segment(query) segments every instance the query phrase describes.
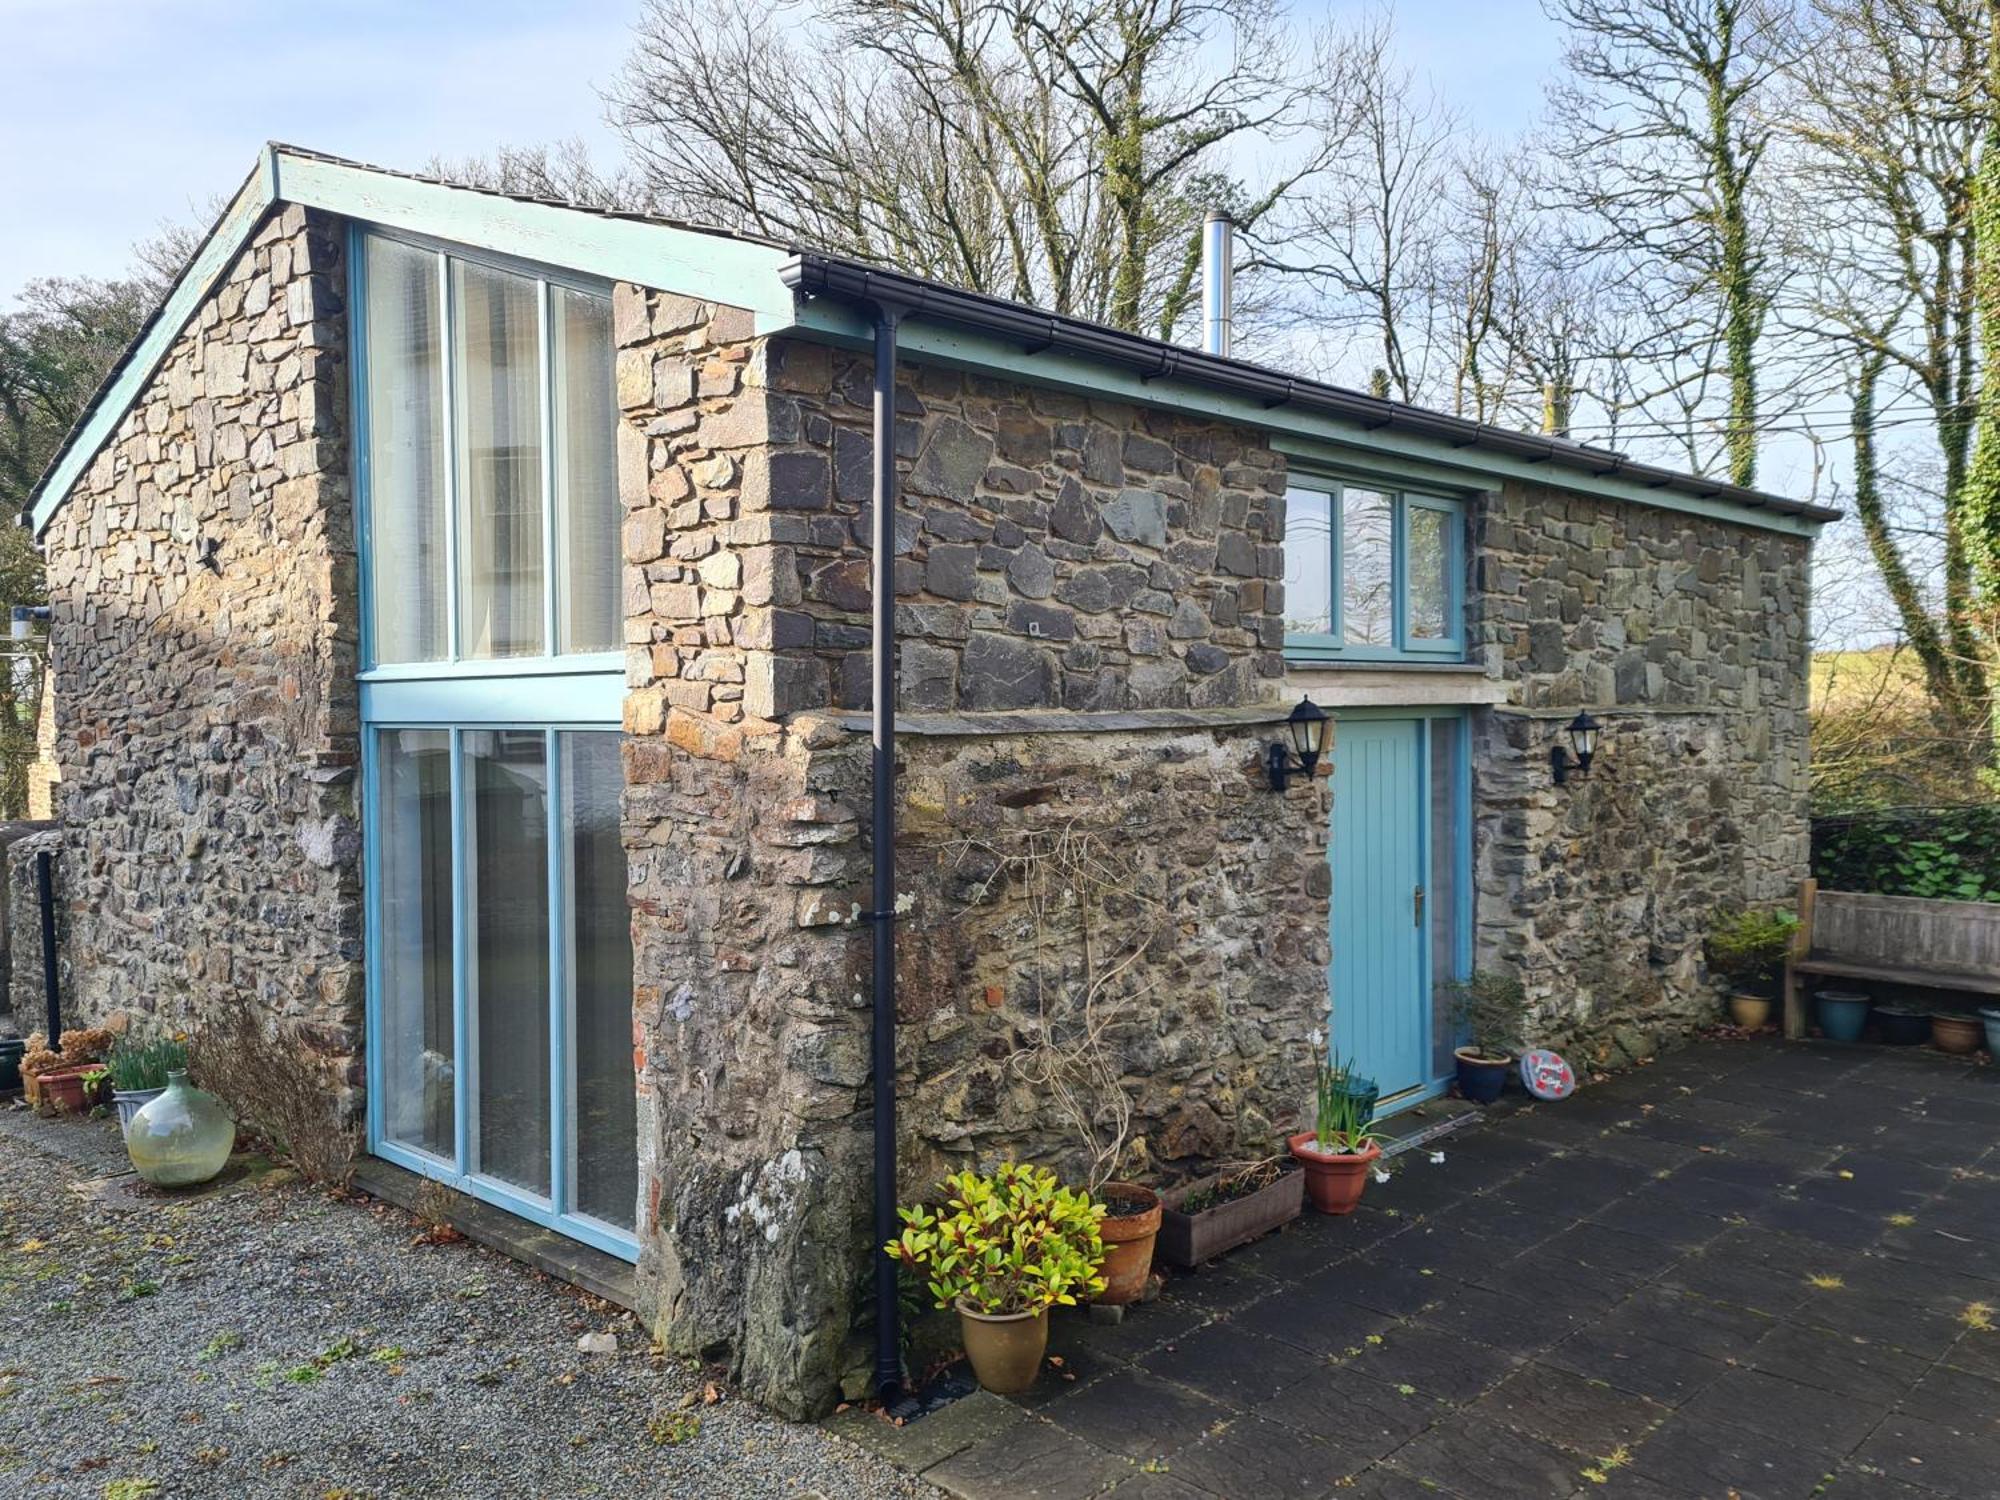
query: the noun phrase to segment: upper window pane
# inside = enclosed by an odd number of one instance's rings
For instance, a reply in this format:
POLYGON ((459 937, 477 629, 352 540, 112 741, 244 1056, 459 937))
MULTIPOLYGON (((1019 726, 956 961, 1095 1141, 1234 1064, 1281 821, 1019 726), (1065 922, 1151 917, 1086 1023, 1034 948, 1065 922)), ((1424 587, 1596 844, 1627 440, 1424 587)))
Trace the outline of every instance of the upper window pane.
POLYGON ((365 339, 372 621, 375 659, 385 662, 437 661, 449 655, 445 579, 449 561, 444 462, 442 379, 440 359, 440 263, 437 254, 370 235, 365 242, 363 319, 365 339))
POLYGON ((1341 544, 1340 548, 1342 636, 1348 646, 1391 646, 1393 558, 1392 546, 1393 504, 1387 493, 1348 488, 1341 496, 1341 544))
POLYGON ((460 658, 487 658, 542 654, 544 647, 543 463, 537 281, 472 263, 452 260, 454 428, 459 537, 458 600, 460 658))
POLYGON ((591 652, 617 649, 622 635, 620 521, 615 468, 613 367, 609 299, 551 286, 551 348, 558 563, 558 651, 591 652))
POLYGON ((1407 630, 1410 641, 1437 641, 1449 639, 1454 634, 1450 617, 1452 592, 1452 516, 1449 512, 1413 503, 1407 506, 1408 557, 1407 562, 1407 630))
POLYGON ((1294 488, 1288 491, 1284 550, 1285 568, 1285 630, 1290 635, 1331 633, 1332 583, 1332 499, 1326 492, 1294 488))

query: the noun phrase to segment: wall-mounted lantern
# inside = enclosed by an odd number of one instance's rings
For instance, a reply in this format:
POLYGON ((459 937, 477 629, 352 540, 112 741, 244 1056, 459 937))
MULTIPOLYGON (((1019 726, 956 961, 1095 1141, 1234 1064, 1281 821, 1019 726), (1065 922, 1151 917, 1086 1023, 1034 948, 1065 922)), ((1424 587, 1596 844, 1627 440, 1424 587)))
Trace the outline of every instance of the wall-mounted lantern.
POLYGON ((1581 712, 1567 725, 1566 732, 1571 745, 1567 746, 1559 741, 1551 747, 1550 758, 1554 783, 1563 785, 1572 771, 1578 776, 1587 776, 1596 751, 1600 726, 1587 710, 1581 712))
POLYGON ((1281 793, 1286 790, 1290 775, 1312 775, 1326 747, 1331 721, 1326 712, 1306 697, 1296 706, 1286 722, 1290 744, 1273 741, 1267 750, 1267 767, 1272 791, 1281 793))

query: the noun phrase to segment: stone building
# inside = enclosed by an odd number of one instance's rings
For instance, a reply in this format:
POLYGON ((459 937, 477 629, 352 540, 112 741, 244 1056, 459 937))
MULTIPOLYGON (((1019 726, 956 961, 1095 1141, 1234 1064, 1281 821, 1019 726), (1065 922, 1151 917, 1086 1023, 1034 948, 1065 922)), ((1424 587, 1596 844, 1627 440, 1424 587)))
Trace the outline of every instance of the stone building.
POLYGON ((1217 1159, 1267 1155, 1307 1107, 1317 1031, 1375 1074, 1390 1108, 1444 1088, 1455 1034, 1445 986, 1479 964, 1521 977, 1534 1042, 1641 1052, 1709 1012, 1700 938, 1718 906, 1782 899, 1804 871, 1808 562, 1824 510, 1567 443, 1482 427, 773 243, 468 190, 272 146, 53 464, 32 509, 50 563, 66 1004, 77 1016, 199 1028, 240 1007, 325 1062, 328 1094, 371 1153, 639 1266, 639 1300, 669 1346, 727 1360, 751 1393, 790 1412, 817 1411, 867 1377, 872 1153, 871 675, 876 308, 894 309, 894 598, 897 1187, 908 1198, 956 1164, 1010 1154, 1167 1181, 1217 1159), (1274 789, 1269 750, 1303 693, 1334 716, 1318 773, 1274 789), (1595 764, 1558 782, 1550 755, 1583 709, 1603 725, 1595 764))

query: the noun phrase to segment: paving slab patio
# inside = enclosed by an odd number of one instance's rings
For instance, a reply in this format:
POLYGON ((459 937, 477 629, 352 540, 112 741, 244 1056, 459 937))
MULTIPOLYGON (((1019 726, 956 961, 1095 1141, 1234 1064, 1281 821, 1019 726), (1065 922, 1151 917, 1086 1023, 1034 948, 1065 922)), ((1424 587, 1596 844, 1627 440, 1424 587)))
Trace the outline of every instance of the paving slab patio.
POLYGON ((1350 1219, 1307 1217, 1201 1271, 1179 1276, 1113 1328, 1067 1313, 1052 1325, 1053 1364, 1033 1393, 1007 1406, 1019 1420, 959 1422, 948 1435, 846 1415, 843 1428, 963 1500, 1049 1495, 1157 1500, 1282 1496, 1449 1500, 1632 1498, 1639 1500, 1992 1500, 2000 1484, 2000 1069, 1928 1050, 1732 1041, 1700 1043, 1554 1105, 1504 1107, 1401 1161, 1350 1219))

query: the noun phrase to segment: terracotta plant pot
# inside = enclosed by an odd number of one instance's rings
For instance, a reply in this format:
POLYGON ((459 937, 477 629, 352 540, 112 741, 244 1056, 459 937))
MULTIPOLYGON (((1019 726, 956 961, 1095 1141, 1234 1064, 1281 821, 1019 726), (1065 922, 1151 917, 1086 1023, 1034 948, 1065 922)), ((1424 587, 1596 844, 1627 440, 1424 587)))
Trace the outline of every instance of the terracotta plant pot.
POLYGON ((1372 1142, 1360 1153, 1324 1153, 1315 1148, 1316 1132, 1308 1130, 1289 1137, 1288 1147, 1304 1168, 1306 1196, 1318 1211, 1329 1214, 1348 1214, 1358 1205, 1373 1169, 1381 1154, 1380 1146, 1372 1142))
POLYGON ((1489 1057, 1467 1048, 1459 1048, 1454 1051, 1457 1084, 1460 1095, 1469 1101, 1483 1104, 1495 1102, 1504 1091, 1508 1075, 1515 1061, 1511 1056, 1489 1057))
POLYGON ((1030 1388, 1039 1374, 1048 1339, 1048 1311, 989 1316, 972 1309, 962 1298, 957 1304, 964 1347, 978 1382, 987 1391, 1002 1395, 1018 1394, 1030 1388))
POLYGON ((1940 1012, 1931 1017, 1933 1045, 1942 1052, 1953 1054, 1970 1054, 1979 1051, 1984 1039, 1984 1026, 1976 1016, 1956 1013, 1940 1012))
POLYGON ((1773 1001, 1767 998, 1745 994, 1732 994, 1728 1000, 1729 1013, 1733 1024, 1742 1029, 1760 1029, 1768 1024, 1773 1001))
POLYGON ((65 1069, 45 1073, 40 1076, 41 1099, 48 1108, 59 1114, 81 1114, 86 1106, 86 1090, 81 1071, 65 1069))
POLYGON ((1162 1216, 1161 1196, 1138 1184, 1114 1182, 1104 1184, 1097 1196, 1107 1204, 1142 1204, 1140 1211, 1107 1216, 1098 1225, 1106 1253, 1101 1272, 1107 1284, 1104 1291, 1091 1300, 1102 1305, 1124 1305, 1136 1301, 1145 1289, 1162 1216))
POLYGON ((1179 1204, 1223 1179, 1219 1177, 1202 1178, 1165 1195, 1156 1253, 1165 1263, 1190 1270, 1295 1219, 1301 1213, 1305 1183, 1303 1171, 1287 1170, 1274 1181, 1250 1194, 1191 1213, 1180 1212, 1179 1204))

